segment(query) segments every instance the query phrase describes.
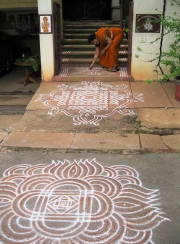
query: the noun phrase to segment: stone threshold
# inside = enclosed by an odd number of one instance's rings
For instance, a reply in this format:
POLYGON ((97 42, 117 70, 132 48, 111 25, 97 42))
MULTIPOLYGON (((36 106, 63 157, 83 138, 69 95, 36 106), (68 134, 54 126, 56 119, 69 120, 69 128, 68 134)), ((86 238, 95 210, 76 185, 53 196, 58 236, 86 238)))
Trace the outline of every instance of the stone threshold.
POLYGON ((109 133, 100 134, 82 133, 61 133, 41 132, 37 131, 21 132, 16 132, 14 131, 9 134, 4 132, 0 133, 1 138, 1 149, 22 150, 59 150, 65 152, 102 152, 106 153, 129 154, 135 154, 155 152, 179 152, 180 150, 179 143, 180 145, 180 135, 169 136, 165 136, 161 137, 157 135, 149 135, 127 134, 126 136, 122 136, 117 134, 109 133))

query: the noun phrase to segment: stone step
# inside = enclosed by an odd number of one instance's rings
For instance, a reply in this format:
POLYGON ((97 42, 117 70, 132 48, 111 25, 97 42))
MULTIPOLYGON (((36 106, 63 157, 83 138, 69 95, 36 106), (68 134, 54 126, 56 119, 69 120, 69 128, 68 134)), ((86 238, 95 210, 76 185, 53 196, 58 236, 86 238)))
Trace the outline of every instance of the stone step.
MULTIPOLYGON (((83 42, 81 43, 86 43, 89 41, 87 39, 83 39, 82 37, 82 39, 78 38, 74 38, 70 39, 64 39, 64 42, 67 43, 74 43, 78 42, 76 43, 83 42)), ((121 41, 126 43, 129 41, 127 39, 123 39, 123 41, 121 41)))
MULTIPOLYGON (((75 49, 79 49, 77 48, 85 49, 83 48, 92 49, 93 48, 94 50, 94 46, 89 44, 85 45, 84 44, 82 45, 74 44, 76 45, 71 44, 73 45, 70 44, 68 45, 61 45, 61 48, 64 49, 70 49, 68 48, 75 49)), ((121 44, 120 49, 128 49, 128 45, 122 45, 121 44)))
MULTIPOLYGON (((84 64, 89 66, 92 62, 92 60, 94 53, 94 45, 90 45, 88 42, 88 37, 89 35, 97 30, 102 27, 109 27, 114 26, 119 27, 119 22, 105 21, 85 21, 71 22, 67 21, 69 22, 64 22, 65 27, 64 28, 64 36, 63 45, 61 45, 62 63, 65 67, 68 67, 68 65, 84 65, 84 64)), ((127 61, 128 61, 127 57, 128 53, 128 41, 126 37, 125 35, 122 44, 119 48, 119 58, 118 60, 120 64, 121 62, 121 66, 127 66, 127 61)), ((95 65, 99 65, 98 61, 95 65)))
POLYGON ((88 32, 90 34, 98 30, 98 28, 90 28, 92 29, 88 28, 90 29, 85 28, 81 29, 83 28, 79 29, 80 28, 76 29, 72 28, 74 29, 66 29, 64 30, 66 34, 68 31, 68 33, 71 32, 69 33, 82 32, 80 33, 84 32, 88 32))
POLYGON ((65 27, 65 28, 69 29, 67 28, 77 28, 75 27, 82 29, 92 29, 90 28, 94 27, 98 29, 102 27, 112 27, 112 26, 116 27, 120 27, 120 26, 119 22, 114 22, 116 23, 111 22, 107 23, 109 22, 67 22, 69 23, 64 23, 65 27))
MULTIPOLYGON (((80 32, 76 33, 73 32, 69 33, 65 32, 64 35, 64 36, 69 38, 70 37, 74 37, 72 38, 76 37, 80 37, 81 39, 81 36, 86 37, 87 37, 92 33, 96 31, 96 29, 92 30, 92 32, 83 33, 85 32, 78 33, 80 32)), ((126 37, 125 33, 124 36, 125 37, 126 37)))
POLYGON ((69 20, 64 20, 64 22, 66 25, 69 24, 74 24, 72 25, 80 24, 84 24, 91 25, 96 24, 94 25, 99 24, 104 24, 102 23, 107 24, 111 24, 109 25, 115 24, 119 24, 119 21, 107 20, 99 20, 95 19, 87 20, 80 20, 80 19, 75 21, 69 20))
MULTIPOLYGON (((94 55, 94 51, 62 51, 61 54, 64 55, 68 55, 66 56, 73 55, 81 56, 88 55, 94 55)), ((119 51, 119 53, 118 51, 119 55, 126 55, 129 53, 126 51, 119 51)))
POLYGON ((123 67, 123 63, 119 63, 119 71, 115 72, 109 72, 104 68, 100 67, 100 64, 98 63, 95 64, 92 70, 89 69, 89 64, 85 63, 86 64, 79 65, 63 64, 63 65, 59 74, 58 74, 54 77, 54 81, 65 82, 75 82, 82 81, 82 79, 88 81, 104 81, 111 82, 116 81, 114 82, 121 81, 129 81, 130 76, 129 76, 127 67, 123 67))
MULTIPOLYGON (((88 37, 90 33, 78 33, 74 34, 70 33, 71 34, 64 34, 64 43, 66 44, 67 42, 70 43, 68 42, 73 43, 77 43, 82 42, 82 44, 85 43, 83 44, 89 43, 88 41, 88 37)), ((124 37, 122 41, 123 44, 128 42, 128 38, 127 40, 126 35, 124 35, 124 37)))
MULTIPOLYGON (((62 64, 68 64, 83 63, 81 64, 85 63, 88 64, 86 63, 91 64, 92 62, 92 58, 62 58, 62 64)), ((122 63, 126 63, 128 60, 128 58, 120 58, 119 57, 118 62, 122 63)))
POLYGON ((91 33, 72 33, 68 34, 70 33, 65 33, 64 36, 66 38, 76 38, 81 39, 81 37, 85 38, 89 36, 91 33))

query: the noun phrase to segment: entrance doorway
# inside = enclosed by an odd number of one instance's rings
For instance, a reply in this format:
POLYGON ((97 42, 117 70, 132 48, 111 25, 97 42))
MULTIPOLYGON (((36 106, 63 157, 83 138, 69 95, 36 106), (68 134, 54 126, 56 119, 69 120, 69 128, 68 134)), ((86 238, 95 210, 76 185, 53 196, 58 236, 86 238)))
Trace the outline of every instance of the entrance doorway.
POLYGON ((92 1, 87 0, 81 1, 83 0, 75 0, 77 1, 71 0, 63 0, 63 19, 66 20, 72 21, 81 20, 107 20, 111 19, 111 0, 98 0, 100 1, 94 0, 90 0, 92 1))

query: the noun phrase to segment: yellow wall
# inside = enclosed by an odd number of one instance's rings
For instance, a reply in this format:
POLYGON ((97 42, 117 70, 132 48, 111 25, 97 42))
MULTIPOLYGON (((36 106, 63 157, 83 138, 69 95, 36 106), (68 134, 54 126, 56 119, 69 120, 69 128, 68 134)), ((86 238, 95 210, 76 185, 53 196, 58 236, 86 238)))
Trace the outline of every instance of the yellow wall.
POLYGON ((9 9, 12 8, 17 8, 28 7, 26 8, 31 7, 37 7, 37 0, 15 0, 17 1, 13 0, 1 0, 0 3, 0 9, 5 8, 9 9))

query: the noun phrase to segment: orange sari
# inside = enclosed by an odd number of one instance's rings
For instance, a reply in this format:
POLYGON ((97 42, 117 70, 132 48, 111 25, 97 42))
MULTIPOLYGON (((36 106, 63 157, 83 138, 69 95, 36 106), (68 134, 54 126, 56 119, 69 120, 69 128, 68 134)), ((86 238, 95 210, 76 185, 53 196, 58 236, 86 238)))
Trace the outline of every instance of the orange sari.
POLYGON ((105 67, 108 69, 114 67, 116 68, 118 65, 118 52, 124 35, 122 29, 115 27, 110 27, 108 32, 108 28, 104 27, 102 28, 101 28, 97 31, 95 33, 99 41, 100 45, 100 52, 104 49, 107 44, 107 35, 110 39, 111 37, 111 32, 113 36, 112 41, 113 39, 112 45, 108 48, 110 49, 106 50, 105 55, 100 55, 99 57, 99 61, 100 65, 105 67))

